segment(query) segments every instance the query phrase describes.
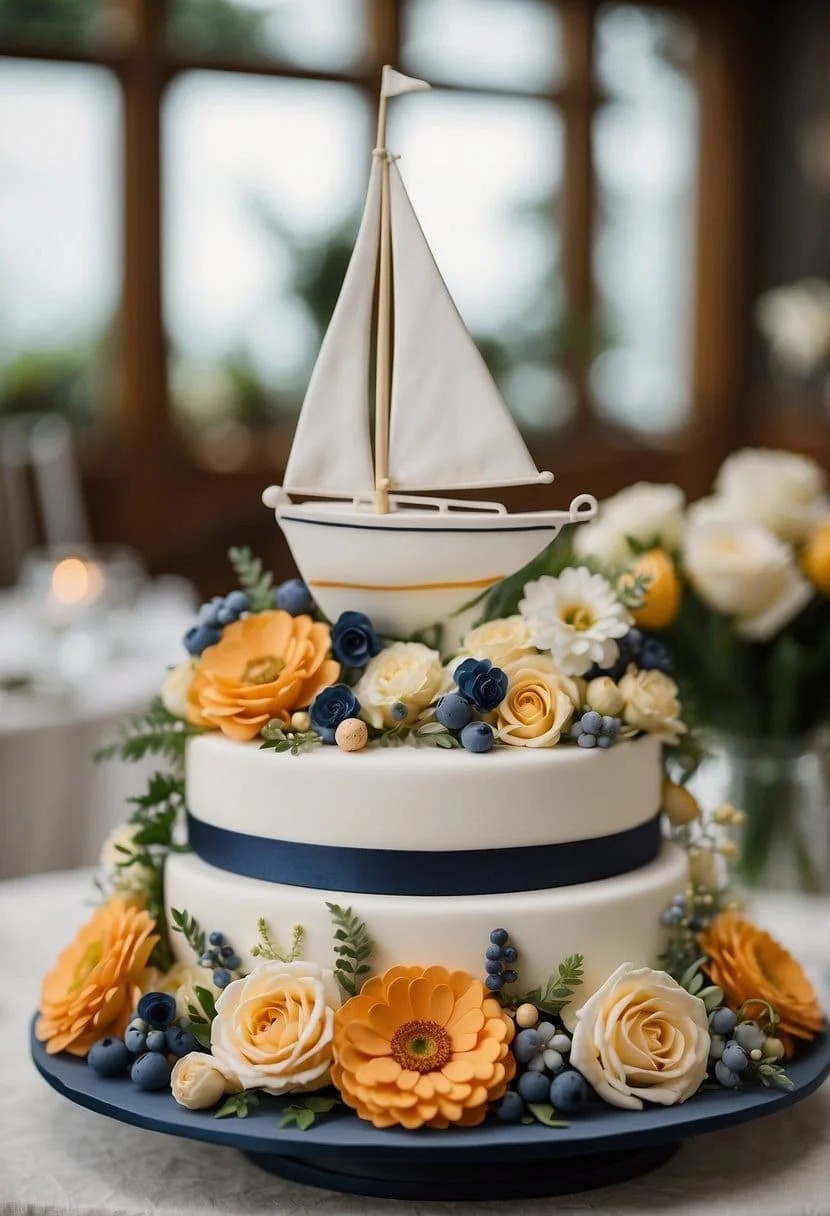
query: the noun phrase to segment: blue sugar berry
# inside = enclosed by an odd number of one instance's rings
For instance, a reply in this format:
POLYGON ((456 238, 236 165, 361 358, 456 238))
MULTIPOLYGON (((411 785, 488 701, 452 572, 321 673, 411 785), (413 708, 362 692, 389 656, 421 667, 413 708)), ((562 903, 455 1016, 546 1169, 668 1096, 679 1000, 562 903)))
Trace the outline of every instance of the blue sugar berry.
POLYGON ((673 665, 670 653, 665 644, 655 637, 644 637, 638 656, 638 666, 645 670, 657 670, 667 674, 672 674, 673 665))
POLYGON ((486 722, 478 721, 471 721, 463 728, 461 734, 461 742, 464 748, 472 752, 481 754, 489 752, 493 748, 495 740, 493 730, 486 722))
POLYGON ((490 942, 495 945, 503 947, 508 943, 509 938, 509 934, 507 930, 503 928, 496 928, 490 932, 490 942))
POLYGON ((435 714, 437 721, 448 730, 455 731, 460 731, 470 723, 472 716, 472 708, 469 701, 459 693, 449 693, 441 698, 436 705, 435 714))
POLYGON ((527 1064, 535 1056, 542 1046, 540 1036, 536 1028, 525 1028, 518 1033, 513 1044, 513 1051, 518 1063, 527 1064))
POLYGON ((519 1093, 508 1089, 497 1108, 496 1113, 499 1120, 505 1123, 516 1123, 520 1121, 525 1112, 525 1103, 519 1093))
POLYGON ((485 979, 485 987, 492 992, 499 992, 503 985, 503 977, 499 974, 488 974, 485 979))
POLYGON ((224 933, 214 929, 209 935, 208 939, 211 946, 222 948, 226 943, 226 939, 224 933))
POLYGON ((588 749, 595 748, 597 744, 597 738, 595 734, 580 733, 577 739, 577 742, 580 747, 588 749))
POLYGON ((546 1103, 549 1096, 550 1081, 543 1071, 527 1071, 518 1078, 517 1089, 520 1096, 529 1104, 546 1103))
POLYGON ((509 969, 502 973, 503 982, 506 984, 512 984, 517 982, 518 978, 518 974, 515 970, 509 969))
POLYGON ((491 943, 486 949, 485 954, 486 959, 493 960, 502 959, 505 955, 504 949, 499 945, 491 943))
POLYGON ((217 968, 213 974, 213 979, 214 985, 220 988, 225 988, 232 982, 232 976, 230 972, 227 968, 217 968))
POLYGON ((393 720, 401 722, 406 720, 409 716, 409 709, 405 703, 398 701, 393 704, 390 711, 393 720))
POLYGON ((96 1075, 103 1077, 113 1077, 123 1075, 132 1059, 132 1054, 122 1039, 108 1036, 95 1043, 90 1050, 87 1057, 87 1064, 96 1075))
POLYGON ((516 962, 518 958, 518 951, 513 945, 508 945, 504 947, 503 954, 503 958, 506 963, 511 964, 516 962))
POLYGON ((595 710, 590 710, 582 715, 581 722, 582 732, 591 735, 598 735, 602 727, 602 715, 595 710))
POLYGON ((140 1089, 148 1091, 161 1090, 169 1087, 171 1070, 165 1055, 155 1052, 146 1052, 135 1060, 130 1071, 130 1077, 134 1084, 140 1089))
POLYGON ((219 642, 221 634, 218 627, 197 625, 190 628, 184 636, 183 643, 189 654, 194 657, 199 657, 205 649, 219 642))
POLYGON ((224 627, 230 624, 236 620, 235 614, 224 605, 217 610, 216 617, 217 624, 224 627))
POLYGON ((558 1113, 571 1115, 580 1111, 588 1101, 589 1091, 588 1086, 581 1074, 571 1068, 555 1075, 550 1084, 549 1096, 550 1102, 558 1113))
POLYGON ((754 1050, 763 1048, 765 1040, 765 1035, 756 1022, 749 1020, 737 1024, 734 1030, 733 1039, 748 1053, 754 1050))
POLYGON ((172 1023, 176 1015, 176 1002, 174 997, 167 993, 155 991, 142 996, 138 1006, 139 1016, 145 1020, 152 1029, 164 1029, 172 1023))
POLYGON ((597 737, 597 746, 601 749, 610 749, 616 742, 615 738, 602 734, 597 737))
POLYGON ((724 1064, 723 1060, 718 1060, 715 1065, 715 1075, 716 1079, 720 1085, 726 1088, 731 1089, 737 1088, 740 1083, 738 1075, 732 1071, 724 1064))
POLYGON ((715 1034, 723 1036, 728 1035, 735 1029, 737 1019, 735 1013, 730 1009, 726 1007, 721 1007, 714 1010, 709 1016, 709 1024, 711 1031, 715 1034))
POLYGON ((178 1026, 170 1026, 166 1032, 166 1050, 172 1055, 179 1058, 198 1050, 198 1042, 190 1031, 178 1026))
POLYGON ((199 957, 199 965, 206 968, 212 968, 215 963, 215 954, 211 951, 207 951, 199 957))
POLYGON ((673 896, 672 903, 684 910, 686 903, 686 895, 682 891, 673 896))
POLYGON ((621 726, 621 719, 610 715, 604 715, 602 718, 601 731, 602 735, 611 739, 616 739, 621 726))
POLYGON ((197 625, 202 626, 215 627, 219 626, 218 613, 224 604, 224 599, 220 596, 214 596, 210 601, 202 604, 198 611, 196 621, 197 625))
POLYGON ((721 1057, 722 1065, 735 1073, 743 1072, 748 1066, 748 1055, 742 1046, 732 1038, 725 1045, 721 1057))
POLYGON ((225 964, 227 968, 232 971, 238 970, 241 966, 242 959, 236 953, 232 952, 225 957, 225 964))
POLYGON ((153 1030, 148 1033, 146 1044, 148 1051, 162 1052, 166 1052, 167 1048, 167 1032, 164 1030, 153 1030))
POLYGON ((226 962, 234 953, 233 949, 230 945, 226 944, 220 947, 219 950, 220 958, 226 962))
POLYGON ((233 613, 236 618, 243 613, 249 611, 250 607, 250 602, 248 593, 240 589, 236 589, 228 594, 225 598, 224 603, 225 609, 233 613))
POLYGON ((133 1055, 139 1055, 146 1050, 146 1033, 129 1026, 124 1036, 124 1041, 127 1048, 133 1055))
POLYGON ((146 1034, 150 1027, 148 1023, 136 1013, 132 1018, 127 1027, 137 1030, 146 1034))
POLYGON ((274 601, 277 608, 285 611, 294 616, 310 613, 313 606, 313 601, 306 585, 300 578, 283 581, 274 591, 274 601))
POLYGON ((669 926, 679 925, 683 918, 683 910, 675 905, 673 905, 664 911, 661 917, 661 921, 664 925, 669 926))
POLYGON ((578 741, 579 736, 583 733, 580 721, 578 720, 573 722, 569 730, 570 736, 578 741))
POLYGON ((502 966, 501 961, 497 959, 488 959, 485 960, 485 969, 488 974, 493 975, 501 974, 502 966))
POLYGON ((689 921, 689 928, 694 932, 699 932, 703 930, 705 926, 705 922, 703 918, 698 916, 693 916, 689 921))

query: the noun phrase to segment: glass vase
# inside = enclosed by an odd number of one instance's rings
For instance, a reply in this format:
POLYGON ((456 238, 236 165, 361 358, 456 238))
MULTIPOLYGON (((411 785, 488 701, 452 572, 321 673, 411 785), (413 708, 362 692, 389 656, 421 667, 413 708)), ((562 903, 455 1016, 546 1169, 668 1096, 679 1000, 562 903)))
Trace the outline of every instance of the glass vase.
POLYGON ((799 738, 754 737, 722 733, 713 737, 710 756, 704 763, 698 792, 708 809, 725 800, 744 812, 746 818, 735 839, 740 851, 738 874, 748 887, 821 893, 830 893, 830 732, 823 731, 799 738))

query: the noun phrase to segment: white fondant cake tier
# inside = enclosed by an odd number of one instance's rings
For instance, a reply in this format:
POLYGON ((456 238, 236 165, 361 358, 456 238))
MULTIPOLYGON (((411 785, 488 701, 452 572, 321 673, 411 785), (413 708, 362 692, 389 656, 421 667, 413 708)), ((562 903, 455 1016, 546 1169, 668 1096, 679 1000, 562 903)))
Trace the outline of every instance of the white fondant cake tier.
MULTIPOLYGON (((507 928, 520 955, 516 965, 522 990, 541 984, 564 957, 577 951, 585 956, 585 993, 597 988, 622 961, 655 966, 664 942, 660 914, 687 882, 687 855, 675 845, 665 844, 655 862, 616 878, 556 889, 509 894, 444 898, 354 894, 281 885, 237 876, 210 866, 193 854, 172 854, 167 861, 165 888, 168 909, 186 909, 207 930, 219 929, 226 934, 247 969, 255 964, 249 948, 257 941, 257 919, 265 916, 275 940, 288 949, 293 924, 303 925, 302 957, 327 967, 333 966, 333 930, 326 902, 349 906, 363 919, 374 942, 373 967, 379 971, 395 964, 436 964, 484 975, 484 952, 494 927, 507 928)), ((172 933, 173 948, 179 961, 194 961, 182 934, 172 933)))
POLYGON ((483 756, 460 750, 397 748, 374 748, 355 754, 324 746, 295 757, 234 742, 212 732, 190 741, 187 752, 186 781, 188 808, 197 819, 217 827, 266 838, 330 846, 395 850, 442 851, 509 848, 559 843, 615 835, 651 820, 659 808, 661 784, 660 743, 651 735, 620 743, 604 752, 568 746, 542 749, 500 747, 483 756))

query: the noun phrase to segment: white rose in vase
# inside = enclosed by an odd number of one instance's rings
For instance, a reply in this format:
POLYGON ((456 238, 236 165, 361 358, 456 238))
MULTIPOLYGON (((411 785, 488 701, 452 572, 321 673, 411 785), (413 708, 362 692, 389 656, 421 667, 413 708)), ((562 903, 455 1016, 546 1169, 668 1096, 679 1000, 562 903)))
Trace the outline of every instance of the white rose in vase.
POLYGON ((581 557, 593 557, 604 566, 611 568, 623 565, 631 558, 630 538, 639 543, 650 545, 655 542, 664 549, 676 549, 679 545, 683 529, 684 494, 677 485, 640 482, 601 502, 597 518, 572 530, 574 550, 581 557))
POLYGON ((773 637, 805 606, 812 596, 811 586, 796 565, 793 550, 758 524, 741 521, 707 523, 692 527, 685 538, 683 555, 686 575, 700 598, 715 611, 734 618, 738 634, 747 640, 766 641, 773 637))
POLYGON ((721 510, 733 518, 757 523, 782 540, 795 543, 804 540, 826 510, 826 479, 823 471, 815 462, 801 455, 784 451, 760 449, 745 449, 732 454, 722 465, 716 481, 715 500, 721 510))

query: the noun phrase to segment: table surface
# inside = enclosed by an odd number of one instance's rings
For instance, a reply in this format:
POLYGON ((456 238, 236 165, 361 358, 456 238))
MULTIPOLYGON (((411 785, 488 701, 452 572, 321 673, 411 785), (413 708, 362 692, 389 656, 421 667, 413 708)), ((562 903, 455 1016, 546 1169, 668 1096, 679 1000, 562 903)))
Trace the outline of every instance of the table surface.
MULTIPOLYGON (((88 913, 93 891, 89 870, 0 882, 0 952, 5 980, 0 994, 0 1214, 18 1216, 66 1213, 100 1216, 180 1216, 209 1213, 243 1216, 280 1213, 293 1216, 324 1212, 341 1216, 374 1216, 382 1211, 407 1216, 511 1212, 524 1216, 550 1212, 690 1216, 817 1216, 830 1212, 830 1084, 790 1110, 763 1121, 693 1139, 662 1169, 624 1185, 557 1199, 470 1205, 375 1200, 307 1188, 261 1172, 233 1150, 174 1138, 124 1125, 73 1106, 46 1086, 27 1057, 28 1022, 36 1003, 41 976, 88 913)), ((799 954, 827 1001, 830 966, 830 900, 766 896, 758 901, 756 916, 799 954)))

